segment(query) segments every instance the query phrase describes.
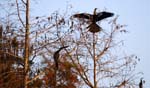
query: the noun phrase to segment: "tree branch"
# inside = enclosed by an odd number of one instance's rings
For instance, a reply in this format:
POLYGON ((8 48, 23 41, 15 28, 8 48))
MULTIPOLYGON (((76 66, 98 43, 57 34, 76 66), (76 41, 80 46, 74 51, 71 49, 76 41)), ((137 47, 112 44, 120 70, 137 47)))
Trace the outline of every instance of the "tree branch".
POLYGON ((18 0, 16 0, 17 10, 17 14, 20 21, 24 28, 25 28, 25 25, 20 15, 20 11, 19 7, 18 0))
POLYGON ((26 4, 23 0, 21 0, 23 4, 27 5, 26 4))

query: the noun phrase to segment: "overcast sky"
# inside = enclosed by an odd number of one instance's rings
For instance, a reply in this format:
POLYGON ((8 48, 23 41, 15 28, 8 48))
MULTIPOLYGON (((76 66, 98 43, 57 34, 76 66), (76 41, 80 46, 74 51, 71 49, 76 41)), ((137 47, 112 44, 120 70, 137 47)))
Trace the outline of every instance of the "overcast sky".
POLYGON ((65 10, 67 5, 70 4, 73 6, 73 11, 80 12, 92 12, 94 8, 98 8, 100 10, 105 10, 113 12, 117 15, 119 15, 119 21, 121 24, 125 24, 128 25, 126 29, 130 32, 123 37, 123 38, 125 41, 125 46, 124 46, 126 50, 125 51, 130 54, 135 54, 139 57, 141 58, 140 64, 139 62, 136 70, 144 72, 144 78, 146 81, 146 88, 150 88, 150 70, 147 69, 150 67, 150 25, 150 0, 34 0, 34 4, 36 5, 30 5, 34 7, 31 8, 32 12, 31 13, 35 15, 47 15, 57 10, 65 10))

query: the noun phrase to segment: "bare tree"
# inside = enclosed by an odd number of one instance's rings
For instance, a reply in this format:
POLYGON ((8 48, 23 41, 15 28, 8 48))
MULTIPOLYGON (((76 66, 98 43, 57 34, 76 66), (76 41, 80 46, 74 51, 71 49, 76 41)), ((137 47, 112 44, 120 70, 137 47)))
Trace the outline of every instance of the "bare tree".
MULTIPOLYGON (((127 25, 122 25, 116 22, 118 18, 111 18, 107 20, 103 20, 107 25, 101 25, 101 22, 94 21, 94 23, 88 24, 88 19, 79 19, 72 18, 72 13, 68 13, 62 14, 57 11, 51 14, 47 18, 46 16, 40 17, 39 16, 35 17, 30 16, 29 12, 30 12, 29 8, 30 0, 16 0, 15 5, 13 2, 13 7, 15 7, 12 13, 9 12, 9 15, 7 15, 9 19, 2 22, 4 27, 0 27, 0 38, 2 41, 0 45, 1 60, 6 59, 6 54, 10 56, 4 61, 8 61, 9 58, 13 61, 4 65, 1 62, 0 65, 3 69, 6 65, 5 72, 0 71, 0 72, 6 75, 0 75, 0 78, 9 78, 18 77, 19 80, 14 81, 16 82, 21 81, 20 86, 14 86, 17 87, 26 87, 24 88, 33 87, 44 87, 73 88, 87 87, 92 88, 119 88, 123 87, 128 88, 133 88, 139 85, 135 83, 136 77, 138 77, 140 73, 135 74, 135 67, 137 63, 138 58, 134 55, 126 55, 121 53, 121 47, 124 42, 118 39, 118 35, 121 36, 122 34, 128 32, 123 28, 127 25), (59 62, 57 71, 56 72, 57 63, 57 59, 55 62, 53 56, 55 56, 58 60, 58 52, 59 54, 59 62), (70 46, 60 51, 59 48, 63 46, 70 46), (6 74, 5 73, 13 72, 14 75, 6 74), (94 31, 95 28, 99 30, 94 31), (7 48, 3 49, 5 45, 7 48), (57 49, 59 51, 56 53, 57 49), (19 73, 23 75, 18 75, 19 73)), ((6 85, 1 85, 0 86, 4 87, 10 87, 15 82, 3 80, 0 82, 4 81, 2 82, 6 85), (8 84, 10 84, 9 86, 5 86, 8 84)))
MULTIPOLYGON (((116 53, 117 49, 121 49, 116 46, 121 46, 123 43, 123 41, 117 41, 116 36, 120 34, 128 32, 123 28, 127 25, 122 25, 117 23, 117 17, 106 24, 111 27, 109 27, 109 29, 104 30, 103 28, 98 34, 97 32, 91 33, 92 32, 86 28, 88 21, 83 19, 77 20, 72 20, 73 27, 67 35, 63 37, 59 37, 57 38, 61 38, 60 43, 63 45, 67 44, 68 45, 72 45, 72 49, 65 51, 67 52, 69 57, 74 65, 78 64, 79 65, 75 67, 78 74, 85 84, 91 88, 99 88, 103 87, 107 88, 112 87, 118 87, 118 88, 123 86, 128 88, 129 87, 133 87, 137 86, 137 85, 134 80, 137 76, 135 74, 131 75, 127 74, 134 72, 135 69, 134 66, 137 62, 136 56, 135 55, 123 56, 124 55, 120 52, 116 53), (121 54, 121 56, 117 56, 117 54, 121 54), (122 82, 120 79, 123 77, 123 78, 122 82), (118 86, 118 82, 119 80, 120 84, 118 86), (110 80, 114 81, 112 82, 108 81, 110 80)), ((84 16, 83 15, 83 13, 81 14, 77 14, 74 16, 77 17, 80 15, 84 16)), ((90 28, 94 28, 96 27, 92 27, 90 28)), ((82 18, 82 17, 78 17, 80 18, 82 18)))

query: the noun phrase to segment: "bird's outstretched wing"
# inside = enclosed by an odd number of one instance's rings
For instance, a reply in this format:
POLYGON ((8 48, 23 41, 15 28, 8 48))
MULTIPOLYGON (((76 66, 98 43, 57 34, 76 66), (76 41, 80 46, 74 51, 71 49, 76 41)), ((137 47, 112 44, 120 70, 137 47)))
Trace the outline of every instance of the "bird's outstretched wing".
POLYGON ((72 16, 75 18, 79 18, 90 19, 93 15, 86 13, 79 13, 81 14, 76 14, 72 16))
POLYGON ((108 12, 102 11, 104 12, 100 12, 96 14, 96 18, 95 19, 96 23, 98 21, 100 21, 106 18, 111 17, 115 14, 114 13, 108 12))

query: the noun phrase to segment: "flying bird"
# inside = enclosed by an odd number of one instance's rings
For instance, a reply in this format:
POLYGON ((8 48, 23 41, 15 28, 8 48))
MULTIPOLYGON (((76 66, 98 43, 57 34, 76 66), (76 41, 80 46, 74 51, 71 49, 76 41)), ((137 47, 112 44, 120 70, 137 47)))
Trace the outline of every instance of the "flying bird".
POLYGON ((97 8, 95 8, 92 16, 92 14, 85 13, 81 13, 73 15, 74 18, 81 18, 89 20, 91 23, 87 28, 89 28, 89 31, 93 33, 99 32, 101 30, 101 26, 100 28, 96 23, 96 22, 100 21, 109 17, 111 17, 115 14, 113 13, 104 11, 102 12, 97 13, 97 11, 96 13, 97 8))
POLYGON ((59 48, 54 54, 53 59, 54 57, 55 66, 57 70, 58 68, 58 63, 59 59, 58 61, 59 57, 59 52, 63 49, 68 47, 70 46, 66 46, 59 48))

